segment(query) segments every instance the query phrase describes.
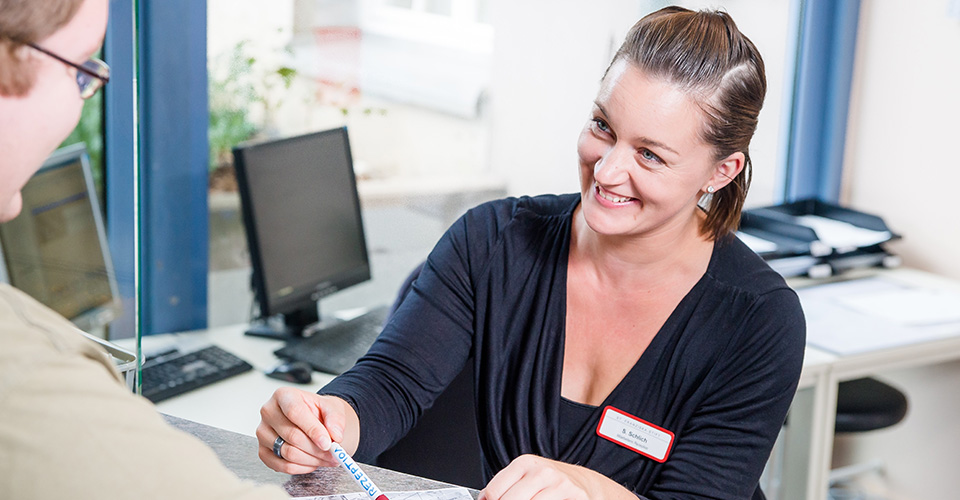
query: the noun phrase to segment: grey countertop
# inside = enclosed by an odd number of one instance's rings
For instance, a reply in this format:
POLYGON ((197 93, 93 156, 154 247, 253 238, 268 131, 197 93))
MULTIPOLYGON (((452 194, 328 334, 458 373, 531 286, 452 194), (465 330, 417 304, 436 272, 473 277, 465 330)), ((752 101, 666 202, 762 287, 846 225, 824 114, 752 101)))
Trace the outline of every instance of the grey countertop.
MULTIPOLYGON (((321 468, 311 473, 293 476, 273 471, 264 465, 257 456, 258 445, 254 437, 236 433, 171 416, 165 415, 166 420, 175 427, 197 437, 213 449, 225 466, 243 479, 263 484, 272 484, 281 485, 291 496, 307 496, 357 492, 363 491, 341 467, 329 468, 321 468)), ((449 484, 409 475, 373 466, 367 465, 362 468, 383 491, 404 491, 437 489, 451 487, 449 484)), ((471 494, 476 498, 478 492, 471 489, 471 494)))

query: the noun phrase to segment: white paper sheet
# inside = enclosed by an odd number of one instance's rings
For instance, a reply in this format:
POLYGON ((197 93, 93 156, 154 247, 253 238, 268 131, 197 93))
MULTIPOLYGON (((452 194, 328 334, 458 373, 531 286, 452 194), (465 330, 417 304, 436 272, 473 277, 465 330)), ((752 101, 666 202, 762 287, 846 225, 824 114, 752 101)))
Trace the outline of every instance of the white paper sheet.
POLYGON ((738 231, 736 235, 740 240, 756 253, 761 254, 775 251, 779 248, 777 244, 768 240, 746 233, 738 231))
POLYGON ((960 309, 960 303, 953 304, 948 294, 922 305, 917 302, 940 292, 909 287, 880 278, 872 278, 801 288, 798 292, 807 321, 807 343, 841 355, 859 353, 895 347, 957 335, 960 331, 960 317, 953 314, 960 309))
POLYGON ((876 231, 863 228, 841 221, 813 215, 797 216, 798 222, 813 229, 821 242, 836 249, 841 253, 881 243, 891 239, 892 235, 889 231, 876 231))
MULTIPOLYGON (((385 492, 383 493, 391 500, 472 500, 473 498, 467 489, 457 487, 432 490, 385 492)), ((295 497, 294 500, 368 500, 368 495, 363 492, 352 493, 317 496, 301 497, 295 497)))
POLYGON ((887 319, 905 325, 932 325, 941 323, 960 322, 960 293, 941 291, 914 289, 898 289, 892 290, 871 292, 838 298, 841 304, 860 313, 887 319))

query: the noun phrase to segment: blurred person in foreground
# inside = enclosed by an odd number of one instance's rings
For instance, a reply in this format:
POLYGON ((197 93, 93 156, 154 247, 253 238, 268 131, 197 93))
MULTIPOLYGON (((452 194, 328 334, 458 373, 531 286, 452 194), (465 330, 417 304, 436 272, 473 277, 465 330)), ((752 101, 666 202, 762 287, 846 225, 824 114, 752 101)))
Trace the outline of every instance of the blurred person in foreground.
MULTIPOLYGON (((270 499, 288 498, 280 487, 245 484, 225 468, 212 451, 196 439, 169 426, 150 402, 131 393, 123 382, 107 352, 81 334, 72 323, 11 286, 0 283, 0 498, 21 500, 62 498, 81 499, 139 498, 270 499)), ((93 57, 102 43, 108 18, 108 0, 0 0, 0 223, 14 219, 22 209, 21 189, 78 122, 83 102, 109 80, 109 67, 93 57)))

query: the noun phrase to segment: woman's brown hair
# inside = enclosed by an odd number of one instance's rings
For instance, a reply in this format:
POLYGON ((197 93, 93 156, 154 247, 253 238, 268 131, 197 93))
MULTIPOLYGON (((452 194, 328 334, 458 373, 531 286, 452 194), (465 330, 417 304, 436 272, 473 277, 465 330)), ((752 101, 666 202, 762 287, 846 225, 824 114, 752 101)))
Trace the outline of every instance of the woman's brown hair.
POLYGON ((736 152, 742 152, 745 157, 744 169, 728 185, 713 194, 701 232, 715 239, 737 228, 752 173, 752 165, 749 154, 749 144, 755 130, 766 91, 764 64, 759 52, 752 42, 739 31, 732 18, 723 11, 693 11, 679 7, 667 7, 644 17, 632 27, 612 61, 627 60, 651 76, 657 77, 676 85, 693 98, 707 117, 701 135, 704 141, 714 147, 716 160, 721 160, 736 152))
POLYGON ((23 49, 25 44, 36 43, 45 39, 70 21, 84 0, 0 0, 0 95, 13 96, 24 96, 34 84, 35 73, 23 49))

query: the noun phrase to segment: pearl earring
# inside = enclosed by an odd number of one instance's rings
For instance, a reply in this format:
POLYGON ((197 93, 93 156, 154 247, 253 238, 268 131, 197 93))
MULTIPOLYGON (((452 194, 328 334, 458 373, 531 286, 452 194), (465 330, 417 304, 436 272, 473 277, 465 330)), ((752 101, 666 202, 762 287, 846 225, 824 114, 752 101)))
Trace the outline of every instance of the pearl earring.
POLYGON ((706 191, 711 194, 714 193, 715 189, 712 185, 707 187, 706 191))

